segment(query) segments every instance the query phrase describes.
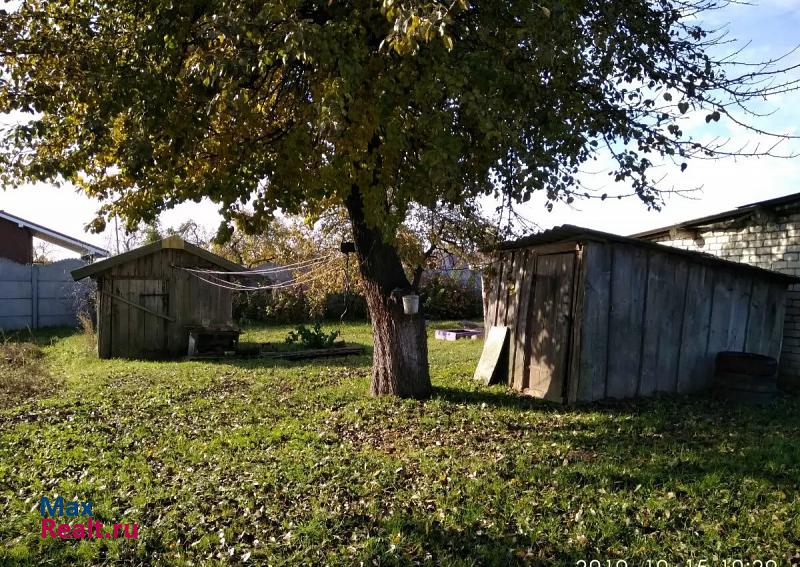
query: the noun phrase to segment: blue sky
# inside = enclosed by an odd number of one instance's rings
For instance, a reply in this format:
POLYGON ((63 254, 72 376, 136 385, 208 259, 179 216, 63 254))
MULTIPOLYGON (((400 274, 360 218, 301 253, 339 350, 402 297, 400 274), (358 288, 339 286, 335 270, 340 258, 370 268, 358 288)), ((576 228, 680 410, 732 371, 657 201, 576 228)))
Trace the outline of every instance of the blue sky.
MULTIPOLYGON (((690 162, 687 170, 682 173, 673 166, 660 167, 658 176, 666 175, 660 186, 666 189, 700 189, 686 196, 668 196, 662 211, 649 211, 636 199, 606 202, 588 201, 575 203, 572 207, 558 204, 550 214, 544 210, 544 199, 540 197, 521 207, 526 217, 544 228, 566 223, 576 224, 607 231, 628 234, 701 216, 757 201, 800 191, 800 158, 784 159, 763 157, 690 162)), ((800 0, 761 0, 758 5, 733 5, 710 15, 706 20, 713 27, 726 26, 730 38, 737 38, 739 46, 749 40, 750 44, 738 58, 749 61, 760 61, 785 54, 800 44, 800 0)), ((748 120, 764 130, 800 136, 800 93, 790 93, 757 105, 759 112, 773 112, 769 117, 748 120)), ((731 140, 730 147, 771 143, 770 139, 756 135, 729 122, 706 125, 702 115, 688 117, 684 130, 701 139, 717 136, 731 140)), ((583 176, 585 183, 611 193, 621 190, 602 173, 583 176)), ((800 141, 785 141, 777 151, 783 154, 800 153, 800 141)), ((800 63, 800 53, 794 53, 782 63, 787 65, 800 63)), ((603 172, 603 164, 591 170, 603 172)))
MULTIPOLYGON (((683 174, 673 166, 658 168, 665 176, 661 186, 684 189, 703 187, 688 197, 670 196, 661 212, 649 211, 635 199, 577 202, 573 206, 559 205, 551 212, 545 211, 543 198, 536 198, 518 208, 526 218, 544 228, 567 223, 624 234, 673 223, 757 201, 800 191, 800 157, 791 159, 764 158, 727 159, 720 161, 693 161, 683 174)), ((726 25, 731 37, 751 43, 739 58, 756 61, 781 55, 800 44, 800 0, 762 0, 756 5, 732 5, 709 16, 706 21, 715 26, 726 25)), ((92 217, 97 204, 71 189, 40 185, 0 193, 0 208, 22 217, 101 245, 110 245, 112 236, 84 234, 83 227, 92 217)), ((800 93, 791 93, 762 104, 758 109, 774 111, 771 116, 758 120, 757 125, 762 129, 800 135, 800 93)), ((738 127, 724 124, 708 127, 700 116, 688 117, 684 129, 699 137, 719 135, 731 138, 731 144, 769 142, 738 127)), ((165 213, 161 222, 167 226, 176 225, 191 218, 213 230, 220 220, 212 203, 190 203, 165 213)), ((584 177, 587 184, 611 193, 626 189, 615 186, 603 172, 607 165, 599 162, 590 169, 596 173, 584 177)), ((783 154, 800 153, 800 141, 789 141, 779 149, 783 154)), ((800 53, 795 53, 784 63, 800 63, 800 53)))

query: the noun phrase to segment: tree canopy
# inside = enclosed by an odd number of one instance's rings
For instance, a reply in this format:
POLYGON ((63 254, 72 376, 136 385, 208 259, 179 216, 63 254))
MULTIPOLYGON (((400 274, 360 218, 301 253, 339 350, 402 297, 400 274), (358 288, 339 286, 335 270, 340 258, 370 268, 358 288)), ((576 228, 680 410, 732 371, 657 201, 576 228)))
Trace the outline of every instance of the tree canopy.
POLYGON ((696 15, 726 3, 718 0, 562 0, 549 2, 383 1, 354 0, 333 2, 224 0, 174 2, 170 0, 54 3, 42 0, 26 0, 0 20, 0 111, 29 113, 31 118, 8 130, 2 142, 5 183, 69 180, 105 202, 94 227, 100 229, 108 215, 119 214, 133 226, 180 202, 208 197, 219 204, 222 215, 252 223, 268 222, 274 210, 314 215, 344 201, 354 186, 360 190, 368 221, 392 234, 411 206, 458 205, 476 196, 498 194, 512 201, 526 201, 534 191, 546 191, 549 199, 572 199, 582 191, 574 178, 580 166, 601 151, 609 151, 616 163, 615 179, 632 181, 636 194, 647 203, 657 204, 657 191, 648 175, 653 155, 683 157, 715 150, 684 138, 677 119, 684 113, 704 107, 708 120, 718 120, 730 104, 791 88, 788 82, 765 84, 759 80, 779 70, 769 66, 732 77, 709 50, 720 38, 697 25, 696 15))

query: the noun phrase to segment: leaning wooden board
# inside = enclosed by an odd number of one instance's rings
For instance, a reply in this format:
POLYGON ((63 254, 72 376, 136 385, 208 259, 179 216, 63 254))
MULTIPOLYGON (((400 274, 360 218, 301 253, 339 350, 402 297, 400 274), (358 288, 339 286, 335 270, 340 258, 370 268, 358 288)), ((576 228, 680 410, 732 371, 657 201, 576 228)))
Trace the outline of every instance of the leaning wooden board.
POLYGON ((489 330, 479 362, 475 372, 474 378, 488 385, 498 382, 501 377, 498 376, 502 359, 508 339, 509 332, 509 328, 505 326, 492 326, 489 330))

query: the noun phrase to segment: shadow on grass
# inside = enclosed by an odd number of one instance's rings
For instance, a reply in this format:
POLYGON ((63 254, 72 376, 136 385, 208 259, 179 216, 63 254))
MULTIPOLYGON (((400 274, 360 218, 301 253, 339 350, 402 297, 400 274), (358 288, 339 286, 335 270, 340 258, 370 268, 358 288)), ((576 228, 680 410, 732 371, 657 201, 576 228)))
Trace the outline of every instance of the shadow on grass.
POLYGON ((514 409, 519 411, 532 410, 563 410, 565 406, 531 397, 517 394, 501 386, 494 386, 490 388, 478 390, 463 389, 446 386, 433 386, 433 397, 458 405, 468 404, 498 408, 514 409))
POLYGON ((51 327, 53 328, 33 329, 22 329, 10 331, 0 331, 0 343, 4 340, 11 342, 30 342, 40 346, 46 346, 52 344, 56 341, 70 337, 80 333, 80 329, 68 327, 51 327))
POLYGON ((202 362, 217 365, 251 369, 264 368, 288 368, 319 367, 334 368, 361 367, 371 365, 373 350, 371 346, 349 342, 347 346, 361 346, 364 350, 362 354, 347 355, 341 356, 320 357, 294 360, 268 357, 253 356, 249 357, 236 357, 212 359, 198 359, 191 362, 202 362))
POLYGON ((501 385, 476 389, 463 389, 446 386, 434 386, 432 396, 455 404, 467 404, 525 411, 530 410, 573 414, 586 412, 601 413, 629 414, 647 410, 648 407, 659 404, 665 399, 669 399, 679 403, 684 400, 693 400, 685 396, 671 396, 624 400, 607 400, 588 404, 584 403, 571 405, 541 399, 517 393, 501 385))
POLYGON ((644 398, 616 400, 612 399, 588 403, 582 403, 570 405, 548 401, 514 392, 501 385, 476 389, 466 389, 447 386, 433 386, 433 397, 455 404, 467 404, 524 411, 531 410, 574 414, 583 413, 606 413, 631 415, 644 414, 662 408, 666 405, 673 407, 680 405, 694 406, 703 405, 705 409, 726 414, 737 413, 768 415, 776 405, 800 402, 800 396, 796 393, 782 393, 773 404, 763 405, 729 402, 713 399, 707 391, 688 395, 665 394, 644 398))
POLYGON ((514 532, 515 526, 507 526, 504 534, 491 533, 487 530, 476 526, 461 530, 445 527, 438 520, 408 517, 393 520, 389 526, 382 526, 384 533, 399 533, 412 545, 404 545, 405 549, 419 550, 419 556, 394 556, 383 549, 375 550, 374 556, 362 558, 368 561, 380 556, 380 563, 387 565, 431 564, 436 565, 481 565, 494 566, 517 565, 547 566, 554 565, 576 565, 578 560, 587 559, 585 551, 573 547, 565 541, 555 545, 534 540, 530 534, 514 532))
POLYGON ((688 484, 701 483, 708 478, 725 479, 746 477, 760 480, 786 490, 795 490, 800 483, 800 396, 785 394, 769 406, 744 405, 714 400, 704 395, 663 397, 566 406, 518 395, 501 389, 465 390, 449 387, 435 387, 434 397, 458 405, 473 405, 512 410, 509 420, 498 422, 495 427, 507 430, 509 436, 535 434, 546 441, 570 446, 575 463, 593 464, 606 463, 603 467, 590 466, 566 469, 567 483, 590 484, 609 480, 615 489, 632 489, 639 485, 654 486, 669 480, 688 484), (532 413, 548 415, 559 414, 568 419, 568 426, 543 427, 528 419, 532 413), (617 469, 610 478, 610 469, 617 469))

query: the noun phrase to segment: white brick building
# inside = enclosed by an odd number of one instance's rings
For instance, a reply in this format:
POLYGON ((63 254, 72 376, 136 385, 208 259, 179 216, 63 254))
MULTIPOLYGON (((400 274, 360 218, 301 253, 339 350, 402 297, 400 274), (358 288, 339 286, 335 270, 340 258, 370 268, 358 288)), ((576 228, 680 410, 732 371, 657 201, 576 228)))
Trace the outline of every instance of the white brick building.
MULTIPOLYGON (((800 277, 800 193, 755 203, 714 215, 640 233, 631 236, 685 249, 709 253, 729 260, 742 262, 800 277)), ((787 387, 800 388, 800 284, 789 287, 780 370, 781 382, 787 387)))

